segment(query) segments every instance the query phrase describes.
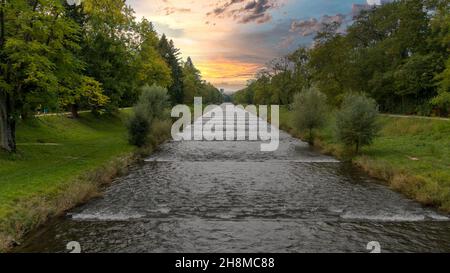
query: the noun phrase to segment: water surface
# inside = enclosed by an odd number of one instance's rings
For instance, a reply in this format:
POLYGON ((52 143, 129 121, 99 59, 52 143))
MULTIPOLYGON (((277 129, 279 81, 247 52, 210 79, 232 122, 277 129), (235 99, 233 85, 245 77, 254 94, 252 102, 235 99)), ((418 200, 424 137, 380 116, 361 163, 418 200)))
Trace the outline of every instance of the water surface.
POLYGON ((106 191, 104 196, 72 211, 65 217, 54 221, 45 228, 31 235, 16 252, 66 252, 66 244, 71 241, 79 241, 84 252, 367 252, 366 246, 369 241, 379 241, 384 252, 450 252, 450 223, 449 218, 404 197, 353 167, 339 161, 332 157, 321 155, 306 144, 280 131, 280 148, 274 152, 260 152, 260 141, 217 141, 213 142, 197 141, 169 142, 161 146, 158 152, 141 165, 133 168, 129 175, 118 179, 106 191))

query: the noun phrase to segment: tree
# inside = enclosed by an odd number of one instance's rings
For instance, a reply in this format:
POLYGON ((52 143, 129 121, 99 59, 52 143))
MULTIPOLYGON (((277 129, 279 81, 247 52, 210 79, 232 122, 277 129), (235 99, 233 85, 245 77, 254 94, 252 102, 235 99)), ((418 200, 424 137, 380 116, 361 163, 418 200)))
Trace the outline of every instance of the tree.
POLYGON ((444 111, 446 112, 446 114, 450 113, 450 58, 447 62, 447 66, 446 68, 441 74, 437 75, 437 80, 439 80, 439 88, 438 95, 432 100, 432 104, 439 107, 444 111))
POLYGON ((272 71, 271 83, 271 87, 272 95, 271 102, 275 104, 282 105, 286 105, 291 103, 293 95, 295 89, 292 83, 292 77, 291 64, 288 55, 280 58, 275 59, 271 62, 270 67, 272 71))
POLYGON ((172 83, 171 71, 166 63, 158 51, 158 46, 159 42, 156 31, 154 29, 152 23, 144 19, 138 24, 138 32, 140 42, 138 48, 138 52, 135 66, 136 66, 138 85, 140 86, 149 85, 153 85, 153 84, 164 87, 169 87, 172 83))
POLYGON ((202 87, 201 94, 203 98, 203 102, 209 104, 218 104, 223 102, 224 101, 224 97, 222 93, 214 86, 210 83, 206 82, 202 84, 202 87))
POLYGON ((71 43, 64 46, 59 47, 55 55, 56 74, 58 79, 59 85, 57 94, 59 99, 59 107, 70 108, 73 118, 78 118, 78 110, 81 106, 86 109, 90 109, 95 112, 108 103, 110 99, 105 95, 101 84, 92 77, 85 76, 85 71, 86 63, 81 59, 83 58, 80 45, 84 40, 81 30, 85 19, 85 15, 81 5, 70 5, 66 3, 64 6, 66 19, 76 32, 63 34, 70 38, 71 43))
POLYGON ((43 1, 36 0, 32 1, 20 0, 13 1, 1 1, 2 14, 0 20, 1 24, 0 65, 0 147, 10 152, 14 152, 16 148, 15 138, 16 122, 26 105, 44 102, 57 101, 57 91, 61 86, 61 76, 57 73, 58 57, 62 52, 66 58, 73 60, 70 52, 60 49, 74 46, 74 37, 78 32, 78 28, 65 16, 65 10, 60 1, 53 0, 43 1))
POLYGON ((315 85, 325 94, 326 94, 331 104, 338 106, 342 99, 342 94, 346 91, 352 90, 351 89, 350 85, 354 76, 353 71, 353 67, 349 53, 352 51, 345 37, 337 31, 340 27, 340 25, 336 23, 334 24, 327 24, 321 32, 319 32, 315 38, 315 48, 311 50, 309 55, 310 57, 309 66, 312 72, 312 78, 315 85))
POLYGON ((136 76, 137 72, 135 67, 134 56, 135 52, 137 51, 133 42, 136 38, 136 33, 133 10, 126 5, 125 1, 121 0, 83 0, 82 5, 84 14, 80 20, 82 28, 81 51, 82 60, 86 63, 86 75, 93 78, 101 83, 104 90, 105 95, 109 97, 108 110, 114 110, 118 107, 123 106, 127 106, 134 102, 137 98, 137 90, 138 85, 136 76))
POLYGON ((303 91, 295 95, 294 99, 293 114, 293 119, 295 127, 300 131, 307 130, 309 131, 309 136, 308 140, 311 145, 314 141, 314 130, 319 128, 323 126, 326 120, 327 112, 327 100, 326 96, 322 93, 315 87, 311 87, 303 90, 303 91))
POLYGON ((436 15, 432 21, 432 29, 433 35, 429 42, 436 46, 442 50, 442 58, 446 60, 445 69, 440 73, 436 75, 435 80, 437 81, 438 93, 436 97, 432 99, 432 104, 439 107, 445 114, 450 114, 450 6, 448 0, 441 0, 436 2, 436 15))
POLYGON ((143 146, 147 143, 150 130, 155 119, 159 119, 163 117, 165 111, 169 104, 169 97, 165 88, 154 85, 150 86, 147 85, 141 88, 141 94, 138 103, 134 106, 132 115, 128 124, 129 138, 130 144, 135 145, 139 147, 143 146))
POLYGON ((254 84, 254 103, 260 105, 267 105, 271 104, 273 96, 272 93, 271 84, 270 86, 271 80, 271 76, 268 71, 264 70, 263 70, 258 73, 257 78, 257 79, 254 84))
POLYGON ((355 147, 355 153, 357 154, 362 146, 370 145, 377 134, 379 129, 377 122, 378 113, 378 107, 375 100, 365 97, 367 96, 356 94, 345 95, 340 111, 336 114, 336 135, 338 140, 349 147, 355 147))
POLYGON ((310 58, 310 51, 309 49, 301 47, 294 52, 288 55, 288 59, 292 62, 294 67, 293 72, 293 83, 297 90, 301 90, 311 87, 312 79, 311 70, 309 66, 310 58))
POLYGON ((183 69, 183 73, 184 99, 183 98, 184 103, 190 104, 193 103, 195 95, 200 95, 199 93, 202 87, 202 84, 200 72, 195 66, 192 61, 193 60, 189 57, 188 56, 187 60, 184 65, 183 69))
POLYGON ((169 95, 171 97, 171 101, 173 105, 182 103, 184 95, 183 88, 183 69, 180 63, 180 51, 174 45, 172 40, 168 41, 164 33, 159 42, 158 48, 161 56, 163 57, 170 68, 171 69, 172 83, 168 89, 169 95))
POLYGON ((60 104, 63 106, 69 106, 71 110, 72 116, 74 118, 79 118, 78 110, 80 106, 87 107, 94 111, 96 111, 101 107, 105 105, 109 102, 109 98, 103 94, 103 90, 100 83, 94 79, 86 76, 82 76, 77 79, 79 82, 73 85, 72 88, 63 88, 61 92, 65 93, 61 95, 60 104))

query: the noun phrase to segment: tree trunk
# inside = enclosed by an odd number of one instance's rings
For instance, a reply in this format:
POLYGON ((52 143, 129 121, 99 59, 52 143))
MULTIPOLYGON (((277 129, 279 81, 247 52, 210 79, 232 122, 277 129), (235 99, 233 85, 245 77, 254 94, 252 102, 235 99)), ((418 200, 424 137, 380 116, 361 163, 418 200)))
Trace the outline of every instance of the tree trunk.
POLYGON ((4 93, 0 91, 0 148, 5 150, 9 152, 16 152, 15 131, 15 121, 12 115, 13 106, 9 95, 4 93))
POLYGON ((310 145, 314 145, 313 130, 311 127, 309 130, 309 143, 310 145))
POLYGON ((78 105, 74 104, 72 104, 71 107, 71 112, 72 118, 76 119, 79 118, 78 107, 78 105))

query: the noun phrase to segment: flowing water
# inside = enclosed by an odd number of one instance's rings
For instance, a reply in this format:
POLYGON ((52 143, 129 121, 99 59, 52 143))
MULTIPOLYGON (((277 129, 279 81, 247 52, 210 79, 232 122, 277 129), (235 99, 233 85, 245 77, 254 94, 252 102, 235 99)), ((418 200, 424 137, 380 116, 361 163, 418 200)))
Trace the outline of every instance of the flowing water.
MULTIPOLYGON (((118 179, 105 191, 104 196, 70 212, 67 216, 54 221, 45 228, 31 235, 16 251, 21 252, 67 252, 66 246, 69 241, 79 241, 83 252, 367 252, 366 247, 369 241, 379 241, 383 252, 450 252, 450 220, 447 215, 443 215, 409 200, 358 170, 331 157, 321 155, 302 142, 281 131, 279 136, 280 146, 276 152, 260 152, 260 141, 193 141, 169 142, 161 146, 158 152, 146 160, 144 164, 137 166, 126 176, 118 179)), ((248 125, 249 121, 242 120, 237 121, 248 125)))

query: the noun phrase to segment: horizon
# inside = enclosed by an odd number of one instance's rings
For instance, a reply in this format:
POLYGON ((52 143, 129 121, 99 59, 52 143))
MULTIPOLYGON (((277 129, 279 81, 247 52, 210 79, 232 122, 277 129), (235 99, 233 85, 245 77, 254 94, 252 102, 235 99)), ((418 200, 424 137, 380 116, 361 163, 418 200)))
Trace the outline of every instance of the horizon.
POLYGON ((137 19, 144 17, 153 23, 159 35, 165 34, 169 39, 173 39, 176 47, 180 48, 183 60, 190 56, 206 81, 210 82, 219 89, 224 89, 226 94, 232 94, 246 87, 247 81, 253 79, 256 73, 272 60, 292 52, 300 46, 311 46, 314 35, 320 28, 322 23, 333 21, 347 22, 351 19, 352 5, 366 3, 366 0, 342 0, 338 1, 320 0, 314 2, 303 0, 298 1, 288 0, 242 0, 234 1, 228 0, 206 1, 202 0, 184 1, 157 0, 152 3, 148 0, 127 0, 127 4, 135 10, 137 19))

